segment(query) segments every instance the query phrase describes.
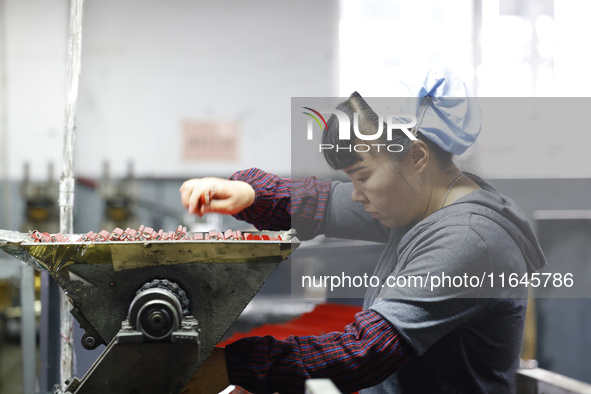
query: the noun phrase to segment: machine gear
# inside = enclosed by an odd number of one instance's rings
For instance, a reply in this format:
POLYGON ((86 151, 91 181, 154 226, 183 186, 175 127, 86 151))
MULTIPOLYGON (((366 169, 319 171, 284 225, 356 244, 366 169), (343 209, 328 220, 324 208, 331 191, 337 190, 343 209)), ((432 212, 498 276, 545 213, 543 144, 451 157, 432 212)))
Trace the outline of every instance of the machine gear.
POLYGON ((186 293, 178 284, 167 279, 154 279, 153 281, 147 282, 136 292, 136 296, 142 292, 149 289, 157 288, 162 289, 168 291, 174 295, 179 301, 182 307, 183 316, 190 316, 189 307, 189 300, 186 293))

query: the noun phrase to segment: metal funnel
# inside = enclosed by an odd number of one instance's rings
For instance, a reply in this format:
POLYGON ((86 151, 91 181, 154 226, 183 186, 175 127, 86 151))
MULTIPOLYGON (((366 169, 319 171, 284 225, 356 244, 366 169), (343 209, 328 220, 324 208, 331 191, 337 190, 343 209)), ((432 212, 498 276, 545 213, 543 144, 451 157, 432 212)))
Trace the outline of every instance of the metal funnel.
POLYGON ((82 344, 87 348, 94 348, 101 344, 110 345, 81 382, 69 392, 81 393, 108 392, 117 393, 144 392, 175 393, 179 392, 281 261, 285 260, 299 244, 294 232, 256 232, 252 234, 281 235, 281 241, 252 241, 230 240, 196 241, 185 240, 157 241, 30 243, 25 241, 27 234, 0 231, 0 248, 37 269, 48 270, 69 298, 73 306, 72 313, 86 332, 82 344), (117 356, 104 355, 115 343, 122 343, 122 323, 133 321, 134 316, 129 316, 130 306, 142 291, 151 287, 160 287, 173 293, 173 288, 180 288, 184 297, 178 297, 183 305, 181 320, 194 322, 189 329, 198 333, 198 347, 184 347, 170 338, 163 341, 136 338, 131 341, 138 342, 132 350, 120 347, 110 351, 117 356), (154 368, 156 358, 167 368, 154 368), (94 368, 100 361, 105 365, 94 368))

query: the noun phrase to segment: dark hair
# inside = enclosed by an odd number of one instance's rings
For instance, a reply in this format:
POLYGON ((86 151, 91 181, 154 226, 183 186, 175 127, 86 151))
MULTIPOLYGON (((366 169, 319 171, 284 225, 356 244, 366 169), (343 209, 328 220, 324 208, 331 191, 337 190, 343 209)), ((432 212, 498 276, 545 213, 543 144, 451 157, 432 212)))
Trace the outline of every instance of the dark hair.
MULTIPOLYGON (((379 116, 371 108, 358 92, 353 92, 348 99, 340 103, 336 108, 346 114, 350 121, 351 135, 355 137, 350 140, 339 140, 339 122, 336 115, 331 115, 327 122, 327 129, 322 134, 322 143, 332 145, 335 149, 324 149, 322 154, 330 167, 335 170, 340 170, 360 162, 364 158, 352 148, 357 144, 363 142, 355 136, 353 129, 354 125, 354 113, 358 113, 358 120, 359 132, 364 135, 371 135, 376 133, 378 129, 379 116)), ((386 132, 376 140, 371 142, 388 145, 395 144, 402 146, 401 152, 387 152, 385 148, 379 151, 370 148, 369 153, 375 155, 385 152, 392 161, 399 162, 404 158, 413 142, 402 130, 394 129, 392 133, 392 140, 386 140, 386 132)), ((417 138, 424 141, 430 151, 434 156, 440 167, 444 168, 451 164, 453 155, 443 150, 436 144, 419 132, 417 138)), ((382 128, 385 129, 385 123, 382 128)))

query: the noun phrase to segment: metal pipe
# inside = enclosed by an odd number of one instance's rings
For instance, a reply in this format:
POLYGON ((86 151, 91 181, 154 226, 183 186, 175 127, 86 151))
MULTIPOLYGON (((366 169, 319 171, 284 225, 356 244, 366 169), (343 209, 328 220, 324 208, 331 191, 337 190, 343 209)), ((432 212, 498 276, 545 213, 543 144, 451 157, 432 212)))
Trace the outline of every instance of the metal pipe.
MULTIPOLYGON (((74 143, 75 139, 77 107, 81 61, 82 28, 83 8, 83 0, 70 0, 70 21, 68 43, 67 96, 66 105, 62 173, 60 184, 59 202, 60 208, 60 233, 65 234, 73 234, 73 220, 74 190, 75 182, 73 170, 74 164, 74 143)), ((62 293, 60 300, 61 361, 60 368, 60 378, 62 382, 70 379, 73 375, 73 321, 69 310, 71 306, 66 295, 62 293)))
POLYGON ((2 212, 3 222, 4 220, 3 228, 11 228, 11 209, 11 199, 8 168, 9 163, 8 160, 8 90, 7 75, 8 71, 7 30, 7 18, 6 13, 7 9, 5 0, 0 0, 0 15, 2 19, 0 22, 0 118, 0 174, 1 180, 3 205, 2 212))

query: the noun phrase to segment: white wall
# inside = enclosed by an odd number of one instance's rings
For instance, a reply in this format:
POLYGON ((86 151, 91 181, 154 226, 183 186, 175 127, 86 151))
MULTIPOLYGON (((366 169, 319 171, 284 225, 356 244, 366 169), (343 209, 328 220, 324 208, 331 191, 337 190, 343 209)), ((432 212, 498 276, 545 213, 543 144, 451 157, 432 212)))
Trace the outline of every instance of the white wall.
POLYGON ((255 166, 286 174, 290 171, 290 101, 292 96, 311 95, 333 95, 337 92, 336 51, 338 8, 336 1, 307 1, 289 2, 224 0, 220 1, 191 1, 187 0, 161 1, 130 0, 125 2, 110 0, 86 3, 76 167, 78 174, 97 175, 103 160, 109 160, 114 173, 126 171, 126 161, 133 160, 136 174, 155 176, 227 175, 238 169, 255 166), (180 156, 182 150, 181 127, 184 120, 238 121, 242 131, 239 147, 240 156, 237 162, 184 162, 180 156))
MULTIPOLYGON (((101 174, 103 162, 108 159, 113 176, 126 174, 128 161, 134 162, 135 175, 183 177, 199 175, 226 175, 242 167, 258 166, 286 175, 290 169, 290 101, 292 96, 328 96, 337 94, 338 0, 317 2, 313 0, 293 2, 256 0, 247 2, 234 0, 213 1, 167 0, 85 1, 75 171, 77 175, 97 177, 101 174), (239 158, 235 163, 182 161, 182 121, 231 121, 240 124, 239 158)), ((5 2, 7 81, 7 127, 8 175, 14 179, 22 178, 22 162, 31 160, 33 177, 47 177, 46 162, 53 161, 58 175, 61 165, 69 1, 1 0, 5 2)))
POLYGON ((555 55, 555 95, 565 97, 589 97, 591 89, 591 78, 587 77, 591 64, 591 54, 585 42, 589 42, 590 35, 588 25, 589 15, 591 11, 591 2, 583 0, 555 0, 555 14, 556 24, 553 50, 555 55))
POLYGON ((24 161, 29 161, 34 176, 45 179, 47 175, 47 163, 54 163, 56 177, 61 165, 61 160, 65 104, 65 64, 67 45, 68 7, 67 1, 18 0, 2 0, 0 4, 0 55, 1 61, 0 72, 4 73, 4 78, 0 80, 0 97, 2 108, 0 112, 0 150, 2 173, 14 179, 22 178, 24 161))

